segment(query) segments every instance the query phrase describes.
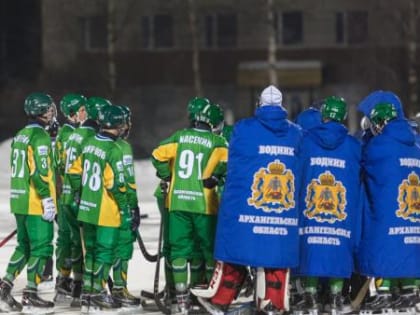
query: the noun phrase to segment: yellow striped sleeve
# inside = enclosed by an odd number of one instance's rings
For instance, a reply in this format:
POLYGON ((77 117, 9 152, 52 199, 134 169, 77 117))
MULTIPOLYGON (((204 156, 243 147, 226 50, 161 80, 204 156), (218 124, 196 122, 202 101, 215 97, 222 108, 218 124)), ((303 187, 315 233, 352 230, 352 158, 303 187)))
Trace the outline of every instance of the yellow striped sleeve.
POLYGON ((175 157, 177 149, 177 143, 167 143, 169 144, 165 144, 161 145, 152 152, 152 157, 161 162, 166 162, 175 157))
POLYGON ((82 175, 83 171, 82 164, 82 159, 81 154, 72 164, 70 168, 69 168, 67 172, 70 174, 81 175, 82 175))
POLYGON ((201 178, 205 179, 211 177, 212 174, 217 165, 221 162, 227 162, 228 155, 228 151, 226 147, 217 147, 219 148, 215 148, 210 157, 205 169, 204 168, 203 177, 201 178))

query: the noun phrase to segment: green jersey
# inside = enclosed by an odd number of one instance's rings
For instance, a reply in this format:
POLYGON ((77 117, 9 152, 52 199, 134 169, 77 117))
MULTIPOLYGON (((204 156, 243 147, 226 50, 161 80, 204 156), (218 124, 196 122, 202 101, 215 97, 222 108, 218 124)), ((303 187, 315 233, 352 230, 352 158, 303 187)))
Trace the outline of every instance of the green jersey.
POLYGON ((53 155, 51 141, 49 134, 38 124, 34 123, 28 125, 17 133, 12 142, 10 163, 11 167, 11 197, 10 202, 11 212, 16 214, 39 215, 43 215, 42 199, 50 197, 56 202, 55 178, 53 168, 53 155))
POLYGON ((79 221, 101 226, 114 227, 119 227, 121 223, 121 218, 120 211, 128 214, 128 208, 124 175, 123 156, 121 149, 114 140, 104 135, 99 134, 87 140, 83 148, 82 153, 74 162, 68 171, 68 173, 76 183, 80 183, 81 193, 78 215, 79 221))
POLYGON ((175 210, 206 214, 216 214, 218 206, 218 199, 214 189, 208 189, 203 186, 203 179, 207 179, 214 175, 220 176, 219 172, 224 173, 227 160, 227 146, 226 142, 223 138, 208 131, 197 129, 185 129, 177 132, 167 139, 161 142, 159 146, 152 152, 152 162, 156 169, 159 177, 164 179, 171 178, 168 196, 168 207, 169 211, 175 210))
POLYGON ((96 134, 96 130, 92 127, 88 126, 82 126, 76 129, 69 137, 68 142, 68 147, 66 153, 66 158, 64 174, 64 180, 62 189, 62 193, 64 197, 64 205, 70 205, 73 203, 74 195, 74 190, 80 190, 80 187, 73 188, 71 181, 70 176, 68 176, 68 171, 76 159, 81 155, 83 147, 88 139, 92 138, 96 134))
POLYGON ((75 131, 75 127, 67 123, 65 123, 59 130, 56 138, 55 145, 55 157, 57 170, 62 179, 64 178, 66 158, 66 151, 68 147, 69 138, 71 134, 75 131))
POLYGON ((122 159, 124 167, 124 172, 127 191, 127 198, 130 209, 134 209, 138 206, 137 187, 135 177, 134 165, 133 160, 133 153, 131 145, 127 141, 120 138, 116 141, 120 148, 123 154, 123 159, 122 159))

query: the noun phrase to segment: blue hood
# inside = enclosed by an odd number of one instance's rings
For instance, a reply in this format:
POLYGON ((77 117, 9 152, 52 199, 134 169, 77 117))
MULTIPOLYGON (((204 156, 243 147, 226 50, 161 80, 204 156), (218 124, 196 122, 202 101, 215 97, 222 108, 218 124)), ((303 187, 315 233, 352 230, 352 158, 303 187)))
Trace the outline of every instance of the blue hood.
POLYGON ((362 112, 365 116, 369 117, 372 110, 376 104, 381 103, 390 103, 394 105, 396 109, 398 114, 398 118, 405 118, 403 110, 401 101, 398 96, 394 93, 390 91, 385 91, 379 90, 371 93, 367 96, 360 102, 358 106, 358 110, 362 112))
POLYGON ((403 119, 397 119, 390 121, 384 128, 382 134, 394 139, 401 143, 411 146, 416 142, 416 138, 414 133, 412 129, 407 120, 403 119))
POLYGON ((314 141, 322 147, 326 149, 334 149, 344 142, 344 140, 348 133, 348 130, 340 123, 333 121, 328 122, 319 124, 319 125, 309 130, 308 134, 314 141))
POLYGON ((300 125, 303 129, 308 130, 320 124, 321 122, 321 113, 318 109, 311 107, 310 107, 299 114, 295 120, 296 124, 300 125))
POLYGON ((267 106, 262 106, 256 109, 255 116, 259 122, 278 136, 287 133, 289 127, 289 123, 286 118, 287 118, 287 112, 284 108, 280 106, 276 106, 266 105, 267 106))

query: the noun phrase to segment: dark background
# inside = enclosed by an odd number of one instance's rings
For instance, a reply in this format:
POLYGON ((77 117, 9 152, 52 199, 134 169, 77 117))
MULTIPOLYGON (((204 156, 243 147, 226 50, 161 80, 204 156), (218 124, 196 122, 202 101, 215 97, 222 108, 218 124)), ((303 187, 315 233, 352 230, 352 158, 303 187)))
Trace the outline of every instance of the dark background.
POLYGON ((189 99, 196 95, 205 96, 222 106, 230 123, 252 114, 258 94, 270 82, 267 65, 269 32, 273 29, 276 38, 277 86, 282 90, 290 118, 320 99, 330 95, 339 95, 347 100, 349 107, 348 126, 351 132, 357 131, 360 118, 355 106, 371 91, 378 89, 394 91, 403 101, 407 117, 413 117, 420 109, 418 102, 418 83, 419 1, 298 0, 294 1, 280 0, 189 0, 0 0, 0 141, 10 137, 24 125, 23 102, 28 93, 39 91, 50 93, 58 104, 63 95, 70 92, 109 98, 113 103, 130 105, 133 113, 133 129, 131 137, 137 159, 147 157, 160 140, 187 124, 185 109, 189 99), (190 17, 191 9, 195 12, 198 44, 194 46, 190 17), (109 26, 114 27, 113 52, 110 52, 109 26), (199 75, 195 70, 193 61, 198 53, 199 75), (271 1, 273 19, 269 20, 267 13, 271 1))

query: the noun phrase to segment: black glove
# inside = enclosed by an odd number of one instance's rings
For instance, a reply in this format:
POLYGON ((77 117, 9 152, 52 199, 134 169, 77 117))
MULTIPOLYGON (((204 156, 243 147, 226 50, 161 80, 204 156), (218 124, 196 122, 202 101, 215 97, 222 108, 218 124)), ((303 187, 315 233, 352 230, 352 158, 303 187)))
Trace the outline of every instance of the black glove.
POLYGON ((132 231, 136 231, 138 228, 140 224, 140 214, 139 207, 137 207, 130 210, 131 214, 131 229, 132 231))
POLYGON ((168 190, 169 185, 171 178, 172 177, 168 177, 166 178, 161 180, 159 184, 162 192, 167 192, 168 190))
POLYGON ((204 179, 203 180, 203 186, 206 188, 211 189, 215 187, 218 184, 219 180, 216 176, 211 176, 211 177, 204 179))

